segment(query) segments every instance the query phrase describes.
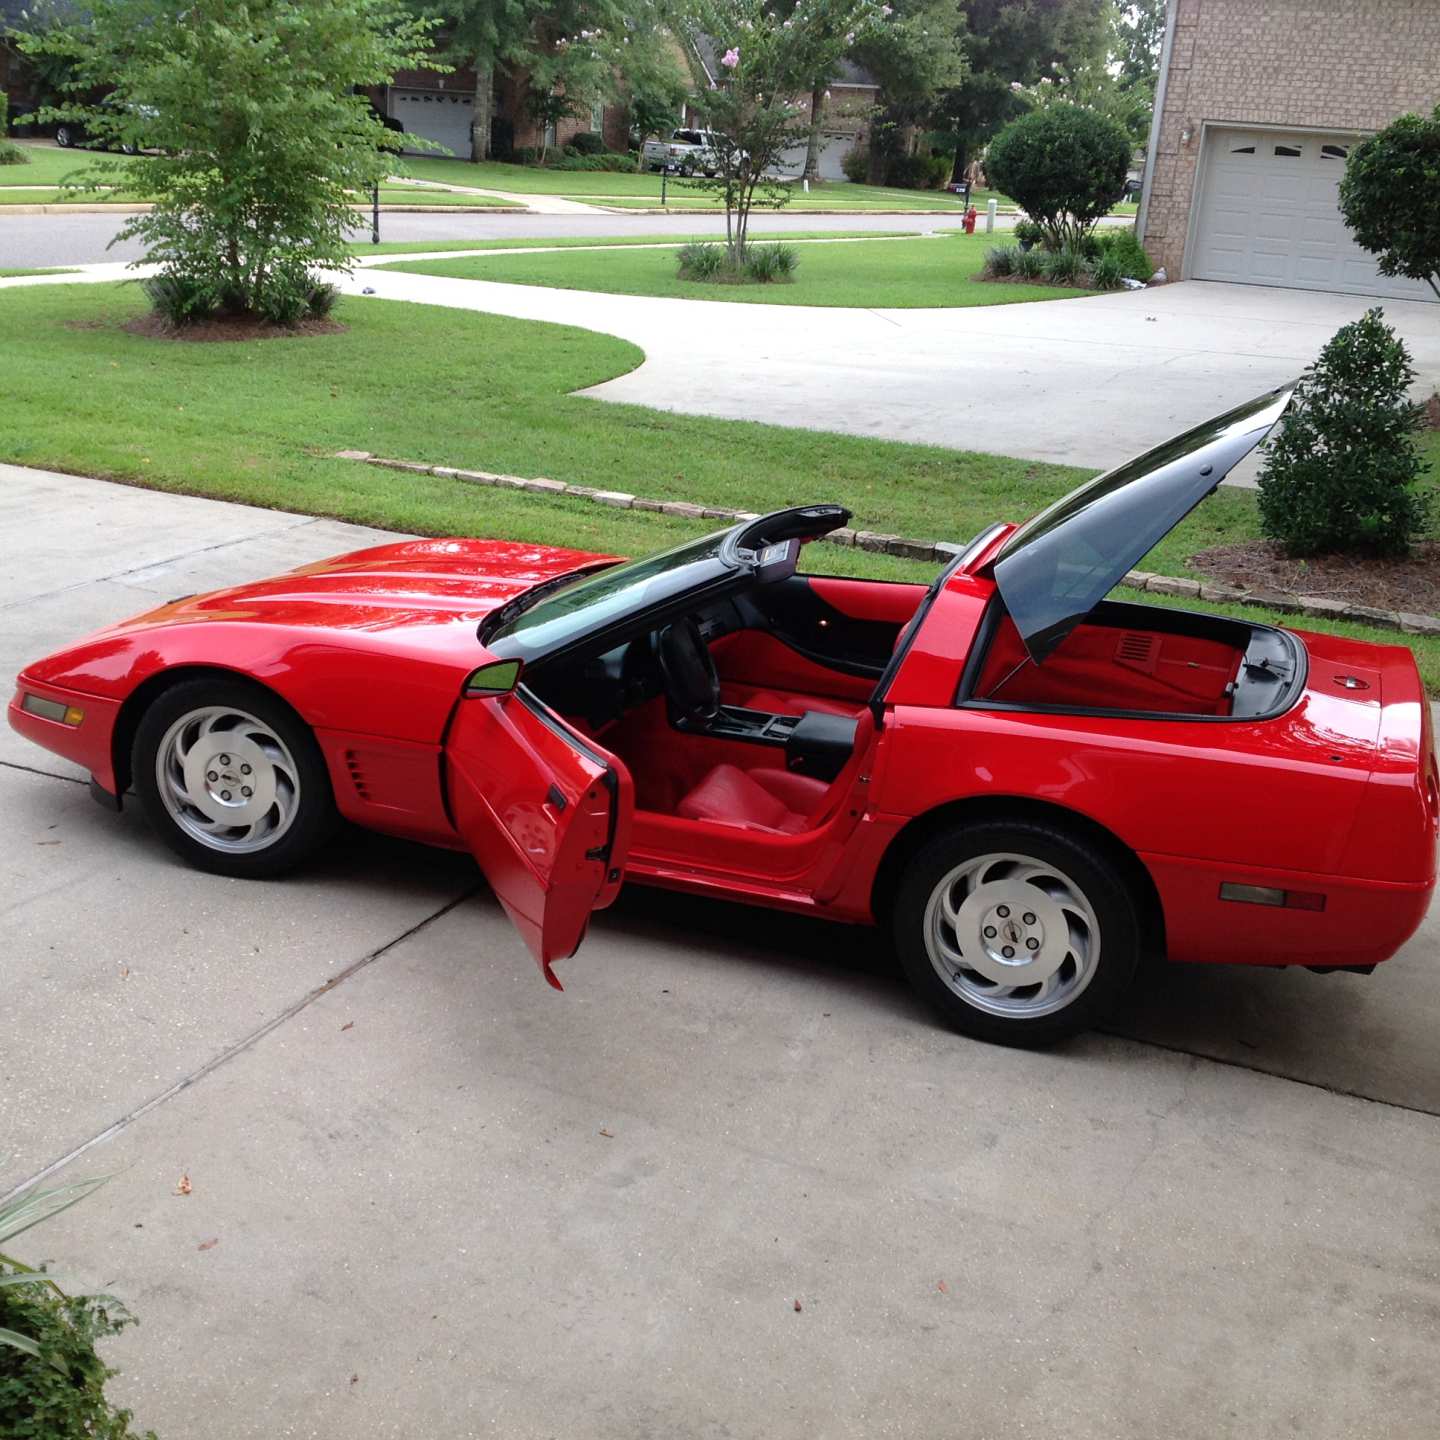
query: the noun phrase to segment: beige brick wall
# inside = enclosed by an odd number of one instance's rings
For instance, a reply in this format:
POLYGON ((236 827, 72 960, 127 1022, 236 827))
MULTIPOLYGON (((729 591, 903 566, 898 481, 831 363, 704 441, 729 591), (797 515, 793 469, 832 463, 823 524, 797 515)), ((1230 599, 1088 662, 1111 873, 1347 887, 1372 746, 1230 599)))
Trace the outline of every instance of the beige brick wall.
POLYGON ((1174 280, 1183 274, 1184 251, 1205 122, 1373 132, 1407 110, 1428 113, 1440 99, 1440 0, 1169 0, 1176 17, 1173 48, 1147 212, 1146 247, 1174 280))

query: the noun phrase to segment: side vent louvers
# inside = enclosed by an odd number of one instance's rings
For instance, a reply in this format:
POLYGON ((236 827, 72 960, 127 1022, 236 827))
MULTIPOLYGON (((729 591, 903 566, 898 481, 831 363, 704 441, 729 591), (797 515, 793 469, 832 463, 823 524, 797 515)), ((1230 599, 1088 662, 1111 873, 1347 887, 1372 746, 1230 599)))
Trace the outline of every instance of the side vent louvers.
POLYGON ((366 782, 363 768, 355 751, 348 749, 345 753, 345 762, 350 779, 356 793, 362 800, 369 800, 370 796, 366 782))

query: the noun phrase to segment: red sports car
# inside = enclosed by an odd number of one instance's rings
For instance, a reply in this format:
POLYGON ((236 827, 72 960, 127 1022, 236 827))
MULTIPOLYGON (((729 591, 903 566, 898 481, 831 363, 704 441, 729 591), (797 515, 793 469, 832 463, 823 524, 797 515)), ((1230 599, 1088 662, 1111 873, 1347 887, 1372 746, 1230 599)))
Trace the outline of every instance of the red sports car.
POLYGON ((1436 879, 1437 777, 1428 706, 1410 650, 1103 597, 1273 427, 1290 400, 1284 389, 1242 406, 1087 484, 1020 528, 998 523, 975 538, 929 586, 804 575, 799 550, 850 518, 833 504, 780 511, 635 562, 497 540, 416 540, 357 552, 234 589, 182 599, 105 630, 24 670, 8 714, 15 729, 92 771, 95 795, 116 809, 132 786, 160 835, 191 864, 232 876, 269 876, 301 863, 344 820, 473 854, 549 980, 624 879, 846 921, 889 926, 908 978, 964 1032, 1004 1042, 1044 1043, 1092 1024, 1125 988, 1143 952, 1196 961, 1368 970, 1394 953, 1421 923, 1436 879))

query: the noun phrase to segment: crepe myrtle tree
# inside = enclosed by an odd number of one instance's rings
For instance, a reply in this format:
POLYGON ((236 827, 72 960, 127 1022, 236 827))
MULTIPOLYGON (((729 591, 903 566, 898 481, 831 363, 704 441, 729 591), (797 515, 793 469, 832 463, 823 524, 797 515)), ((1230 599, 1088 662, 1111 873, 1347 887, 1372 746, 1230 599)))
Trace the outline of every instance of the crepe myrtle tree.
POLYGON ((1439 106, 1429 118, 1408 113, 1354 147, 1339 186, 1340 209, 1359 245, 1378 257, 1378 268, 1383 275, 1422 280, 1440 297, 1440 153, 1440 110, 1439 106))
MULTIPOLYGON (((81 19, 28 34, 19 42, 27 54, 68 60, 61 102, 42 111, 42 119, 78 121, 101 146, 142 151, 124 165, 123 188, 153 202, 152 211, 131 217, 115 240, 140 239, 161 273, 147 285, 157 306, 175 321, 226 310, 292 324, 335 292, 319 283, 319 270, 350 270, 347 233, 355 224, 352 201, 390 172, 401 138, 384 126, 362 89, 388 83, 400 67, 440 68, 428 58, 430 21, 412 17, 394 0, 92 0, 81 19), (90 100, 101 87, 109 91, 99 105, 90 100)), ((76 182, 84 188, 121 180, 119 161, 99 159, 76 182)))
POLYGON ((719 194, 725 203, 727 250, 733 266, 744 264, 751 214, 754 207, 780 208, 791 194, 781 175, 784 151, 805 141, 810 124, 799 96, 809 94, 817 76, 833 73, 841 56, 890 16, 893 7, 878 0, 682 0, 679 25, 692 42, 686 47, 695 90, 690 103, 700 126, 717 135, 716 175, 694 183, 719 194), (718 49, 717 75, 706 71, 697 37, 711 37, 718 49))

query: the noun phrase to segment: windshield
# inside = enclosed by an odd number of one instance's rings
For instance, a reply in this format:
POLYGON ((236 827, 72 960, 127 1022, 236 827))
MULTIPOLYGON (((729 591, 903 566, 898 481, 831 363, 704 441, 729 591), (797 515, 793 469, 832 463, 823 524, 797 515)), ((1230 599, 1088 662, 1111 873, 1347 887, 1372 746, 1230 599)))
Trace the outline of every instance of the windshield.
POLYGON ((660 604, 674 595, 699 588, 729 573, 733 567, 721 558, 721 546, 731 532, 727 529, 640 560, 620 564, 564 587, 504 622, 482 637, 493 654, 505 658, 516 655, 530 660, 566 647, 573 641, 605 628, 612 622, 660 604))

